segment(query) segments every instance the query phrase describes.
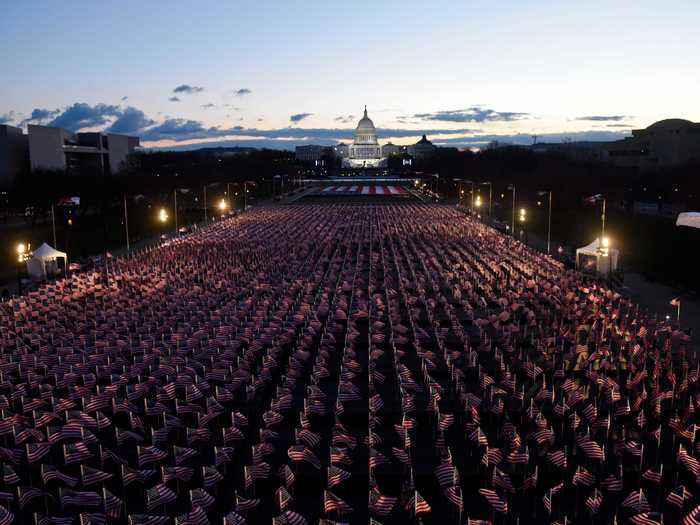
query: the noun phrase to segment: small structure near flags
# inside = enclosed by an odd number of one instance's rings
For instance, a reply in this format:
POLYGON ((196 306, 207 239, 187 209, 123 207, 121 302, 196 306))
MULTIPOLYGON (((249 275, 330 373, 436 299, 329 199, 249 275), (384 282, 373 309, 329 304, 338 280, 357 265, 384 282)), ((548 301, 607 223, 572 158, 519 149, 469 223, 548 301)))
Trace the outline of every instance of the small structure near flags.
POLYGON ((593 242, 576 250, 576 268, 582 270, 590 270, 602 275, 606 275, 617 270, 619 257, 619 250, 610 246, 608 240, 606 245, 606 237, 601 243, 600 238, 596 238, 593 242))

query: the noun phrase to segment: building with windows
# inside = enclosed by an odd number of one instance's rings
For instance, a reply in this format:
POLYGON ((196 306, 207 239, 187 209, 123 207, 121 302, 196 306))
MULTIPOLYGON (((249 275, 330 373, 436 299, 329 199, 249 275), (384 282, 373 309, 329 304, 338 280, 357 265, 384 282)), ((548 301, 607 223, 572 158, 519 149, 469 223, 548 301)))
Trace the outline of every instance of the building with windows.
POLYGON ((295 155, 296 159, 303 162, 316 163, 320 162, 324 156, 333 155, 333 148, 327 146, 315 145, 305 145, 303 146, 296 146, 295 151, 295 155))
POLYGON ((422 137, 417 143, 412 146, 409 146, 408 153, 415 158, 418 159, 426 158, 431 156, 436 152, 437 148, 432 142, 427 139, 426 135, 422 135, 422 137))
POLYGON ((640 172, 682 165, 694 162, 700 164, 700 123, 695 123, 682 119, 665 119, 657 122, 644 129, 631 131, 633 136, 605 144, 609 161, 615 165, 639 168, 640 172))
POLYGON ((104 174, 117 173, 129 154, 133 153, 139 146, 139 138, 124 135, 108 134, 93 132, 73 133, 61 128, 33 125, 28 125, 29 158, 31 170, 65 171, 75 174, 104 174))
POLYGON ((398 155, 404 153, 405 149, 404 147, 389 142, 381 147, 381 152, 383 157, 389 157, 393 155, 398 155))
MULTIPOLYGON (((373 122, 369 117, 365 106, 363 117, 359 121, 354 131, 352 143, 341 142, 330 148, 331 152, 341 159, 343 168, 387 168, 388 157, 408 154, 416 158, 423 158, 431 156, 437 151, 438 147, 431 143, 424 134, 416 144, 408 146, 401 146, 389 142, 383 145, 379 145, 377 132, 373 122)), ((316 145, 296 146, 296 160, 311 162, 320 160, 329 148, 316 145)))
POLYGON ((28 153, 27 136, 23 134, 21 129, 13 126, 5 125, 0 125, 0 185, 5 185, 9 184, 26 168, 28 159, 28 153))
POLYGON ((138 137, 114 134, 105 134, 98 132, 73 133, 61 128, 29 124, 26 136, 18 127, 0 125, 0 183, 4 184, 10 182, 23 171, 59 171, 71 174, 96 175, 115 174, 119 172, 128 156, 138 150, 140 142, 138 137))
POLYGON ((376 130, 372 120, 368 117, 366 105, 364 113, 355 130, 353 143, 349 147, 349 152, 347 156, 343 158, 343 167, 356 168, 376 168, 386 166, 386 158, 382 156, 381 147, 378 142, 376 130))

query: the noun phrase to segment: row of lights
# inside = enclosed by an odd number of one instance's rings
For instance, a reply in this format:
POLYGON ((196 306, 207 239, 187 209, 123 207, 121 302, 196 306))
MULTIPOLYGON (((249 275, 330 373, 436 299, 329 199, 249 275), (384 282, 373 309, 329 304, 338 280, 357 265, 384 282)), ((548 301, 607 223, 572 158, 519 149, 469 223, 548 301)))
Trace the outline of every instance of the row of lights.
MULTIPOLYGON (((165 208, 160 208, 158 215, 158 220, 162 223, 167 222, 169 218, 169 214, 165 208)), ((217 206, 223 215, 228 209, 228 203, 225 199, 221 199, 217 206)))

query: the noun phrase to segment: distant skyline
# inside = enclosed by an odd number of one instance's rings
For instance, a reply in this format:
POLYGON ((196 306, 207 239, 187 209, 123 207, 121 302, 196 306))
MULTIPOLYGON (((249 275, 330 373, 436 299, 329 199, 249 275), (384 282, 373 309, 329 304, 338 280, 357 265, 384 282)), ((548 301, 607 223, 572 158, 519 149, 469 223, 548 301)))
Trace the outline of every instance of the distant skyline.
POLYGON ((0 24, 4 50, 0 55, 0 122, 24 127, 30 123, 57 125, 72 130, 99 130, 139 135, 146 147, 190 147, 194 144, 287 148, 302 143, 330 144, 349 139, 366 103, 382 142, 411 143, 425 133, 437 144, 478 147, 492 140, 530 144, 533 134, 543 141, 616 139, 665 117, 700 121, 697 91, 700 80, 700 4, 694 1, 594 1, 573 5, 545 1, 507 0, 494 5, 482 2, 359 2, 336 4, 330 10, 326 2, 134 2, 106 3, 40 1, 25 3, 2 1, 0 24))

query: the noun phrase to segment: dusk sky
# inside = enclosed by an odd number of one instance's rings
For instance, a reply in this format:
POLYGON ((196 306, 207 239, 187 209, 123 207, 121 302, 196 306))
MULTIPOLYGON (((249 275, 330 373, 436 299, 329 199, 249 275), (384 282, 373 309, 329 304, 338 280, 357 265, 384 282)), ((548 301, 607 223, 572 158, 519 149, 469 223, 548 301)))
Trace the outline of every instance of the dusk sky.
POLYGON ((25 126, 29 123, 51 124, 74 130, 101 130, 140 135, 144 146, 179 146, 218 141, 222 144, 291 147, 302 142, 327 144, 349 139, 365 103, 383 141, 412 142, 425 131, 436 143, 476 147, 493 139, 526 142, 535 134, 546 140, 606 139, 669 117, 700 121, 700 4, 697 0, 553 2, 549 1, 379 2, 79 2, 1 0, 0 123, 25 126))

